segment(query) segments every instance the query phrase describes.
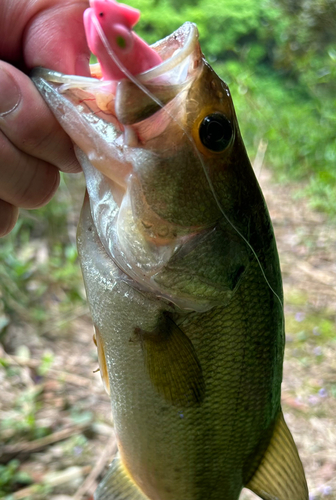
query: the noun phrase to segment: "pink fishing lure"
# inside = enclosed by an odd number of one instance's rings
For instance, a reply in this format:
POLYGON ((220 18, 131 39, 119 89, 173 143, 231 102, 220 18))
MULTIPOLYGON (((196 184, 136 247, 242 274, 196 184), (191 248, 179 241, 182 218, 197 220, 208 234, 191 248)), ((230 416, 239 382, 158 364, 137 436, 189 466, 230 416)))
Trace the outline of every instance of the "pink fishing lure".
POLYGON ((146 71, 162 62, 160 57, 157 52, 150 47, 147 43, 134 33, 132 29, 139 19, 140 15, 140 11, 124 4, 111 0, 90 0, 90 7, 84 13, 84 23, 86 35, 89 47, 93 54, 97 57, 101 67, 101 72, 104 80, 112 80, 117 81, 125 78, 124 73, 112 59, 102 41, 94 22, 94 16, 98 19, 100 25, 104 33, 113 52, 117 58, 126 68, 131 74, 135 75, 146 71))

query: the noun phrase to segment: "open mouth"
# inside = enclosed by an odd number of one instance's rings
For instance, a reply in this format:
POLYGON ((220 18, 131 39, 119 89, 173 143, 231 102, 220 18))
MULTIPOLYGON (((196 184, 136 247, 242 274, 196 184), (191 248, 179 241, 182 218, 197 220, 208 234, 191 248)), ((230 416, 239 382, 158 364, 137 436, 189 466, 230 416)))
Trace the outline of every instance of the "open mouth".
POLYGON ((152 48, 159 53, 162 63, 141 74, 135 76, 132 80, 110 81, 64 74, 43 68, 37 68, 33 71, 32 79, 64 130, 68 133, 74 143, 86 156, 93 167, 112 181, 114 188, 121 192, 116 197, 119 203, 127 187, 127 180, 133 171, 132 150, 160 136, 171 122, 180 123, 178 116, 183 114, 183 106, 190 87, 201 70, 202 55, 198 40, 198 31, 195 24, 187 22, 170 35, 153 45, 152 48))
MULTIPOLYGON (((159 77, 165 76, 165 80, 169 81, 172 84, 178 84, 183 82, 180 80, 185 78, 185 71, 189 70, 187 58, 194 53, 198 40, 198 30, 195 24, 187 22, 170 35, 150 46, 160 55, 162 60, 161 64, 157 65, 146 71, 137 75, 137 78, 143 85, 159 77)), ((101 78, 100 63, 91 65, 91 73, 93 77, 101 78)))
POLYGON ((152 45, 152 48, 158 52, 163 62, 159 65, 139 75, 139 80, 143 83, 151 81, 163 76, 172 84, 178 84, 183 82, 189 74, 190 70, 195 69, 194 64, 195 60, 199 58, 200 53, 195 54, 195 50, 198 46, 198 30, 195 24, 187 22, 170 35, 152 45), (187 58, 192 55, 192 60, 187 58))
POLYGON ((162 63, 141 74, 135 76, 132 81, 128 79, 115 82, 64 74, 43 68, 37 68, 33 71, 32 79, 64 129, 69 134, 73 141, 88 157, 94 167, 125 189, 127 177, 132 169, 128 161, 127 154, 128 149, 142 145, 162 133, 171 121, 175 119, 188 91, 200 70, 202 55, 198 41, 198 31, 195 24, 187 22, 173 33, 152 46, 160 55, 162 63), (111 163, 118 166, 111 171, 111 163))
POLYGON ((36 68, 31 76, 40 89, 42 80, 46 81, 62 95, 80 108, 81 113, 93 113, 102 117, 108 122, 112 122, 122 131, 124 126, 135 124, 146 119, 175 98, 179 93, 187 88, 193 80, 201 59, 201 53, 198 42, 198 31, 195 24, 187 22, 170 35, 154 44, 152 48, 161 56, 162 63, 141 74, 137 75, 130 80, 126 78, 118 82, 105 81, 98 79, 101 75, 99 63, 91 66, 91 72, 93 78, 80 77, 75 75, 66 75, 42 68, 36 68))

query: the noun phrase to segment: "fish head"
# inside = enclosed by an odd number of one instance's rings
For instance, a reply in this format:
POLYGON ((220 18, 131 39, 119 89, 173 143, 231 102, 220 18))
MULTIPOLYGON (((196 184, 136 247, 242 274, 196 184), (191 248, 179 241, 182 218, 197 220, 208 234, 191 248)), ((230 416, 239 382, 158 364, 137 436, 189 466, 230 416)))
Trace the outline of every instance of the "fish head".
POLYGON ((238 203, 242 196, 248 197, 248 188, 242 186, 241 177, 249 174, 251 168, 240 134, 230 92, 226 84, 219 78, 205 59, 200 48, 197 26, 186 22, 181 28, 151 47, 159 54, 162 63, 132 79, 123 79, 117 83, 57 74, 41 70, 35 74, 34 80, 63 127, 72 138, 85 174, 93 221, 105 250, 131 278, 140 282, 145 286, 153 286, 153 277, 187 241, 214 229, 224 214, 236 215, 238 203))
POLYGON ((229 88, 219 77, 207 62, 202 54, 195 25, 187 23, 181 29, 156 47, 163 60, 162 64, 140 75, 139 80, 148 93, 127 78, 119 82, 115 94, 115 115, 124 128, 124 143, 128 148, 128 158, 132 165, 131 184, 138 186, 132 193, 133 202, 142 198, 142 206, 156 215, 158 225, 163 221, 175 227, 174 237, 178 234, 186 234, 212 226, 221 218, 223 209, 232 212, 237 201, 237 190, 239 186, 239 171, 251 169, 241 137, 229 88))

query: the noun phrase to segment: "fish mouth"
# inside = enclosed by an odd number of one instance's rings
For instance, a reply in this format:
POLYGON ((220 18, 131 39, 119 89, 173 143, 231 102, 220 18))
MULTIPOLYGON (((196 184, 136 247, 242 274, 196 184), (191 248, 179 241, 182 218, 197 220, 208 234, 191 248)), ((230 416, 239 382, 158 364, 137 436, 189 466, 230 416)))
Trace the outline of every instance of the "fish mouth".
POLYGON ((123 79, 118 84, 115 96, 115 113, 119 122, 124 125, 132 125, 148 118, 165 106, 182 92, 188 89, 193 81, 201 62, 202 56, 198 40, 199 36, 197 28, 195 24, 187 22, 176 31, 167 37, 151 46, 161 57, 162 63, 136 76, 134 80, 123 79))
MULTIPOLYGON (((200 57, 200 51, 196 55, 195 49, 199 48, 198 39, 199 39, 199 35, 197 27, 194 23, 186 22, 177 30, 170 35, 152 45, 151 47, 158 52, 163 62, 157 66, 154 67, 139 75, 139 80, 144 83, 152 80, 163 75, 168 75, 176 70, 181 64, 185 62, 188 56, 193 55, 193 62, 195 62, 197 56, 200 57)), ((175 74, 176 81, 173 83, 180 83, 180 76, 175 74)))
POLYGON ((161 56, 162 63, 146 71, 135 76, 130 80, 126 78, 116 82, 98 80, 97 75, 101 76, 99 63, 90 66, 93 78, 82 77, 74 75, 68 75, 42 68, 36 68, 32 73, 32 79, 41 91, 41 81, 49 82, 61 94, 76 104, 74 93, 81 94, 81 104, 86 103, 88 109, 83 111, 103 115, 106 121, 118 122, 120 130, 126 125, 130 125, 144 120, 162 108, 190 85, 194 78, 201 61, 202 56, 198 40, 199 36, 197 26, 193 23, 187 22, 170 35, 150 46, 161 56), (88 93, 93 95, 86 97, 88 93), (112 119, 107 115, 113 115, 112 119))
MULTIPOLYGON (((136 76, 134 80, 108 81, 63 74, 41 68, 34 69, 32 79, 62 127, 68 134, 75 145, 76 154, 84 172, 92 220, 103 248, 117 265, 134 283, 138 283, 141 289, 153 291, 161 296, 166 296, 152 278, 161 269, 183 242, 199 231, 199 227, 186 226, 164 220, 151 206, 139 178, 140 163, 146 170, 148 163, 157 161, 158 156, 165 157, 170 151, 169 141, 162 146, 163 135, 173 136, 175 155, 180 139, 182 147, 187 140, 184 126, 189 90, 204 68, 203 58, 198 39, 198 31, 195 24, 187 22, 170 35, 152 46, 160 55, 162 63, 136 76), (163 133, 170 124, 169 134, 163 133)), ((178 302, 169 295, 169 301, 178 302)))
POLYGON ((64 74, 43 68, 33 70, 31 77, 65 131, 69 134, 73 141, 88 157, 94 167, 124 189, 126 188, 127 178, 133 169, 129 163, 129 148, 143 146, 150 140, 160 135, 174 118, 176 111, 186 99, 188 91, 200 71, 202 57, 197 26, 187 21, 172 34, 152 45, 162 59, 162 63, 136 76, 133 81, 126 79, 116 82, 64 74), (119 168, 110 169, 111 161, 119 168))
MULTIPOLYGON (((152 44, 151 48, 155 50, 161 57, 163 63, 135 76, 139 81, 143 83, 151 81, 164 75, 170 75, 171 83, 180 83, 181 77, 178 73, 173 74, 176 69, 184 62, 188 56, 193 55, 193 60, 199 59, 201 53, 198 41, 199 39, 199 33, 196 24, 190 22, 186 22, 178 29, 166 37, 152 44)), ((42 78, 49 82, 64 84, 64 91, 66 87, 72 88, 75 82, 81 86, 85 86, 96 83, 96 78, 81 77, 76 75, 66 75, 59 72, 39 67, 33 70, 31 75, 32 79, 42 78)), ((97 67, 97 64, 93 64, 92 67, 97 67)))

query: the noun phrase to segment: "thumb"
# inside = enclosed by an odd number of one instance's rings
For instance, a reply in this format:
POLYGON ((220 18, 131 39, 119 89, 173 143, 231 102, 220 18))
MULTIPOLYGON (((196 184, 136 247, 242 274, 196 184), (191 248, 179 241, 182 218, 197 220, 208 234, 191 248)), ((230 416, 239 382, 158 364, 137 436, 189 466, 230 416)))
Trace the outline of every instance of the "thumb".
POLYGON ((25 64, 30 68, 41 66, 68 74, 76 74, 84 76, 89 76, 89 59, 90 55, 85 36, 83 21, 83 14, 85 9, 89 6, 88 2, 79 0, 67 0, 69 1, 56 2, 37 13, 31 20, 25 30, 23 43, 25 64))

